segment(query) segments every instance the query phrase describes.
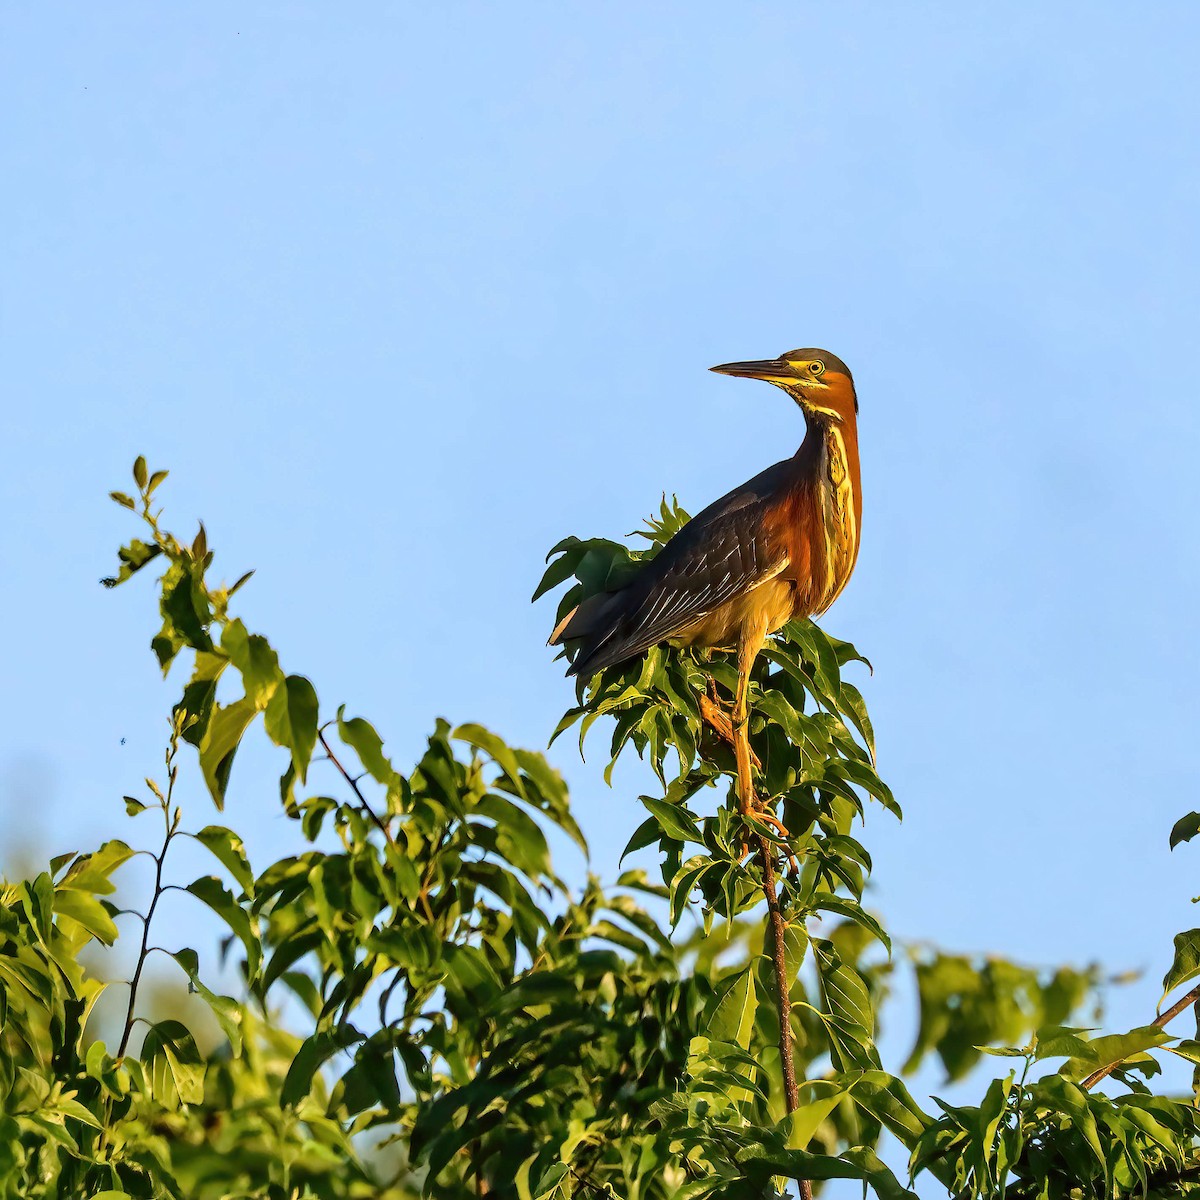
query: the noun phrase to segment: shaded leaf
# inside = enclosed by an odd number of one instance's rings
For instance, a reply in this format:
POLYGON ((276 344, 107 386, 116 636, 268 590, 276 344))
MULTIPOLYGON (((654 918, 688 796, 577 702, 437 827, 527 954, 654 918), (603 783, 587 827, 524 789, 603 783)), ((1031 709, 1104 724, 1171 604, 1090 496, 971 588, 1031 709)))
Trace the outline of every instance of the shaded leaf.
POLYGON ((349 1023, 318 1031, 305 1040, 296 1054, 288 1071, 280 1092, 280 1103, 286 1107, 293 1107, 309 1095, 314 1077, 323 1064, 336 1053, 365 1040, 364 1035, 349 1023))
POLYGON ((1176 822, 1173 827, 1170 834, 1170 847, 1172 851, 1179 844, 1192 840, 1200 831, 1200 812, 1190 812, 1176 822))

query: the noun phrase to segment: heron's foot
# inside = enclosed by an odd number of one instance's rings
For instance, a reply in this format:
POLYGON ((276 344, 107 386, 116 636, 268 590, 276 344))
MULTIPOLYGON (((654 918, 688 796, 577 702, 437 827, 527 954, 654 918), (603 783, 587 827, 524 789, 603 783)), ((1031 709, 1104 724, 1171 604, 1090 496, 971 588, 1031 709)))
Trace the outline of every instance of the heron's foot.
MULTIPOLYGON (((790 835, 784 823, 756 799, 754 806, 748 813, 743 814, 749 819, 760 821, 772 827, 780 837, 786 842, 790 835)), ((800 870, 799 864, 793 853, 785 846, 784 850, 794 879, 799 876, 800 870)), ((742 858, 746 858, 752 852, 752 848, 744 840, 742 850, 742 858)), ((763 839, 760 843, 766 853, 766 843, 763 839)))
POLYGON ((773 827, 780 837, 786 840, 790 835, 784 823, 764 808, 756 805, 749 816, 773 827))
MULTIPOLYGON (((715 680, 710 676, 706 676, 706 692, 699 695, 698 699, 701 716, 704 722, 712 728, 718 737, 736 751, 736 734, 731 714, 718 695, 715 680)), ((761 771, 761 762, 752 749, 750 753, 751 761, 755 769, 761 771)))

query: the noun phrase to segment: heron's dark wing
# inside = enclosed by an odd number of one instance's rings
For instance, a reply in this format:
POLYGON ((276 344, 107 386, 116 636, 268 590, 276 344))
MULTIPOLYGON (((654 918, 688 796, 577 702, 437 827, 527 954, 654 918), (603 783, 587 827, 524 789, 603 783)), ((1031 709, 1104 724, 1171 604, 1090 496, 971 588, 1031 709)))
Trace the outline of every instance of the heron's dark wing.
POLYGON ((667 640, 723 604, 780 573, 787 565, 787 548, 776 513, 784 480, 779 464, 705 509, 683 527, 625 589, 602 600, 585 613, 581 605, 579 625, 569 618, 557 631, 561 640, 581 635, 586 639, 570 673, 586 676, 639 654, 656 643, 667 640))

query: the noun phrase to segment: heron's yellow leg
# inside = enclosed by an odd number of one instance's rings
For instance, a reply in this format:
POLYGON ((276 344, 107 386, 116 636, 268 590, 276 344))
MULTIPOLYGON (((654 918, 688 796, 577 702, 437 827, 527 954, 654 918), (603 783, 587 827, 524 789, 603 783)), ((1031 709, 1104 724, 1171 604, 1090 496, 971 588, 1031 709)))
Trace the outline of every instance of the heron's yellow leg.
POLYGON ((750 816, 757 806, 752 774, 752 752, 750 747, 748 730, 749 712, 748 696, 750 677, 756 657, 764 642, 766 634, 766 622, 758 621, 744 629, 738 645, 738 676, 733 714, 739 809, 743 816, 750 816))
MULTIPOLYGON (((715 680, 710 676, 707 676, 707 690, 698 696, 699 709, 703 721, 712 728, 718 737, 736 750, 737 741, 732 719, 726 705, 722 702, 717 693, 715 680)), ((761 769, 761 763, 751 749, 751 762, 756 769, 761 769)))

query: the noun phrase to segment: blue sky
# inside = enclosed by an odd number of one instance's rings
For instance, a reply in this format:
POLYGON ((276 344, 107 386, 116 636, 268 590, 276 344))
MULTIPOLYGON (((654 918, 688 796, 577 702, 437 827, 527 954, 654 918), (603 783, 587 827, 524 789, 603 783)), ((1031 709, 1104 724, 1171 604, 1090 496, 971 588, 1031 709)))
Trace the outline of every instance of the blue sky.
MULTIPOLYGON (((127 829, 119 797, 157 765, 174 680, 161 685, 147 647, 154 619, 149 589, 100 590, 131 522, 105 499, 139 451, 173 473, 161 496, 177 528, 203 517, 227 578, 257 567, 241 611, 322 694, 374 720, 404 763, 437 716, 488 723, 514 742, 540 747, 573 693, 544 647, 553 605, 528 605, 545 550, 565 533, 622 535, 670 491, 693 511, 799 444, 800 417, 774 389, 706 374, 709 364, 818 344, 848 360, 860 387, 865 506, 860 566, 824 627, 859 644, 876 668, 863 685, 879 736, 881 769, 907 810, 905 823, 871 822, 877 901, 897 935, 1048 964, 1097 960, 1150 977, 1112 997, 1113 1024, 1148 1020, 1176 930, 1195 922, 1195 851, 1166 849, 1171 822, 1196 804, 1198 387, 1196 6, 1188 4, 790 4, 508 5, 132 4, 9 7, 2 42, 5 411, 0 436, 6 687, 0 693, 0 836, 8 847, 83 848, 127 829)), ((604 877, 639 818, 633 770, 611 792, 566 742, 555 746, 604 877)), ((229 812, 260 864, 295 843, 269 782, 279 763, 266 753, 238 765, 229 812)), ((210 818, 194 775, 188 803, 198 825, 210 818)))

